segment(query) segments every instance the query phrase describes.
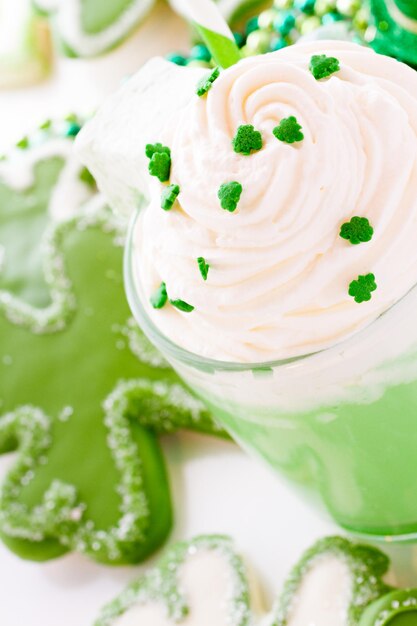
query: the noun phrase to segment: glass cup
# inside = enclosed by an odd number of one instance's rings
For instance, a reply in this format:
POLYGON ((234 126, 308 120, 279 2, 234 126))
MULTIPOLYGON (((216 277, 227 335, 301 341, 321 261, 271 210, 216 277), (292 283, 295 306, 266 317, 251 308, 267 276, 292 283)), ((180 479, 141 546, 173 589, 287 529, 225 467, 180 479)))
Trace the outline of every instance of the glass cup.
POLYGON ((190 388, 201 398, 217 419, 243 448, 261 457, 273 468, 300 486, 316 491, 336 522, 349 531, 375 539, 404 541, 417 539, 417 451, 417 287, 362 331, 329 349, 286 361, 251 364, 230 363, 204 358, 183 349, 161 334, 145 310, 135 264, 134 235, 136 218, 130 226, 125 256, 125 282, 128 299, 135 318, 152 343, 158 348, 190 388))

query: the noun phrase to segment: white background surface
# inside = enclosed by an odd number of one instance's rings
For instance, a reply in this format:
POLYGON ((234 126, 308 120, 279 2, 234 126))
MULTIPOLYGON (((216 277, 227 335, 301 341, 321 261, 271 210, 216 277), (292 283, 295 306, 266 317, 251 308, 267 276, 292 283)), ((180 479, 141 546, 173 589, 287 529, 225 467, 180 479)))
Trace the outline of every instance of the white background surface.
MULTIPOLYGON (((298 499, 286 484, 257 462, 250 459, 233 444, 184 433, 179 435, 165 438, 163 443, 171 479, 176 517, 176 523, 171 540, 188 538, 201 533, 225 533, 233 536, 239 549, 254 567, 263 585, 268 604, 279 589, 290 567, 298 558, 301 552, 320 536, 337 532, 335 526, 298 499)), ((135 71, 145 59, 155 54, 188 47, 188 33, 184 24, 161 7, 132 39, 120 49, 98 60, 88 61, 61 59, 56 66, 53 78, 37 87, 13 92, 0 92, 0 152, 46 118, 65 114, 73 110, 87 113, 93 110, 107 94, 114 90, 125 75, 135 71)), ((78 555, 69 555, 44 565, 22 562, 0 545, 0 626, 91 626, 101 606, 121 591, 127 581, 135 577, 144 568, 138 567, 116 569, 97 565, 78 555)), ((406 546, 395 551, 395 575, 390 578, 400 584, 417 584, 417 553, 406 546)), ((12 459, 2 458, 0 462, 0 476, 12 459)))

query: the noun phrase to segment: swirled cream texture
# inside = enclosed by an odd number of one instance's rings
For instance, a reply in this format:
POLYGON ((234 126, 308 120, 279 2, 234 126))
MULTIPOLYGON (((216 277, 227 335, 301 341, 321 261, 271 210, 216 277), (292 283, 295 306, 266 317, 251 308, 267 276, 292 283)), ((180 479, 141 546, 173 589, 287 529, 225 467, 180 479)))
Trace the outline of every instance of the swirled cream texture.
MULTIPOLYGON (((169 212, 160 208, 162 185, 142 168, 148 184, 148 204, 142 211, 136 224, 134 261, 142 301, 149 316, 164 335, 187 350, 214 359, 246 363, 284 359, 314 352, 335 345, 368 325, 408 292, 417 281, 417 73, 401 63, 354 44, 321 41, 293 46, 278 52, 244 60, 220 74, 206 98, 198 98, 188 81, 177 81, 179 95, 172 94, 171 104, 181 97, 182 104, 169 124, 162 119, 149 125, 153 135, 131 137, 143 152, 145 139, 170 146, 172 154, 171 182, 180 186, 179 200, 169 212), (263 136, 263 149, 248 156, 235 153, 231 142, 240 124, 252 124, 263 136), (341 225, 355 215, 367 217, 375 230, 371 242, 354 245, 339 236, 341 225), (304 140, 293 145, 276 140, 272 130, 283 118, 294 115, 303 128, 304 140), (348 293, 349 282, 364 274, 374 273, 378 287, 369 302, 356 303, 348 293), (313 54, 325 54, 339 58, 341 70, 324 80, 316 80, 308 69, 313 54), (236 212, 222 210, 217 195, 220 184, 238 180, 244 188, 236 212), (181 299, 195 307, 191 314, 180 311, 169 304, 157 311, 150 306, 150 296, 163 281, 172 300, 181 299), (202 279, 196 259, 201 256, 211 265, 206 282, 202 279)), ((112 171, 91 168, 106 187, 112 171)), ((112 198, 122 198, 120 183, 112 198)), ((124 170, 130 169, 126 158, 124 170)))

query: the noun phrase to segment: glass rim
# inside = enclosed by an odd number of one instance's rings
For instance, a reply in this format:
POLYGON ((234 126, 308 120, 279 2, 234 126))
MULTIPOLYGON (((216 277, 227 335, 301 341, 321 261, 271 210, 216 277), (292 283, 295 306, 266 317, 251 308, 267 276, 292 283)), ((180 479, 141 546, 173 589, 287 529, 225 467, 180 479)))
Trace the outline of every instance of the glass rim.
POLYGON ((123 269, 125 293, 131 310, 135 319, 143 331, 148 337, 161 351, 163 355, 167 354, 199 369, 231 371, 243 371, 264 370, 268 371, 279 367, 295 365, 309 358, 324 352, 331 348, 315 351, 307 354, 285 359, 254 362, 243 362, 225 361, 206 357, 190 351, 180 346, 163 334, 148 314, 138 294, 134 273, 133 259, 134 239, 134 231, 141 211, 137 211, 130 219, 126 237, 126 243, 124 253, 123 269))

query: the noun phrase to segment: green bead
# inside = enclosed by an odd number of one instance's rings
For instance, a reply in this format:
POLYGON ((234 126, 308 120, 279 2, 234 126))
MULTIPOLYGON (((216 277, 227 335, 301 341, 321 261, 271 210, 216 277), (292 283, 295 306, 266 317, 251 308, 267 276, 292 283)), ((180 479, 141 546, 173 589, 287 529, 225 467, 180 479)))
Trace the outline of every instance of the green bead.
POLYGON ((365 31, 369 25, 370 21, 370 13, 368 9, 363 6, 355 15, 353 19, 353 25, 356 29, 365 31))
POLYGON ((256 52, 250 48, 245 44, 245 45, 241 47, 240 52, 242 58, 245 58, 253 56, 257 53, 256 52))
POLYGON ((274 29, 278 32, 284 37, 290 33, 295 26, 296 22, 296 18, 293 12, 287 11, 281 11, 276 17, 274 21, 274 29))
POLYGON ((65 131, 65 136, 72 137, 76 137, 80 131, 81 129, 81 125, 77 123, 73 122, 75 123, 69 123, 65 131))
POLYGON ((348 17, 353 17, 357 11, 361 8, 361 0, 338 0, 336 5, 337 9, 343 16, 348 17))
POLYGON ((264 11, 259 15, 258 20, 258 24, 260 29, 267 30, 272 30, 277 13, 275 9, 271 9, 264 11))
POLYGON ((258 30, 251 33, 247 38, 246 47, 256 53, 262 54, 268 51, 270 46, 271 39, 270 34, 264 31, 258 30))
POLYGON ((340 13, 336 12, 330 12, 332 13, 328 13, 322 17, 322 23, 323 25, 327 25, 344 20, 343 16, 340 13))
POLYGON ((200 44, 196 44, 192 49, 190 54, 193 59, 201 61, 205 61, 207 62, 211 61, 211 54, 209 50, 206 45, 200 44))
POLYGON ((318 29, 321 25, 321 21, 319 17, 313 15, 306 18, 301 27, 301 35, 305 36, 309 34, 318 29))
POLYGON ((257 16, 252 18, 246 23, 245 32, 248 37, 252 32, 253 32, 259 29, 258 17, 257 16))
POLYGON ((187 58, 182 55, 178 53, 171 53, 167 55, 166 54, 166 59, 171 62, 177 65, 184 66, 187 62, 187 58))
POLYGON ((272 39, 270 48, 271 52, 280 50, 286 47, 287 47, 288 43, 282 38, 281 37, 277 37, 272 39))
POLYGON ((292 0, 274 0, 274 6, 278 9, 291 9, 294 5, 294 1, 292 0))
POLYGON ((296 30, 299 32, 301 32, 302 27, 307 17, 303 12, 296 17, 295 26, 296 30))
POLYGON ((239 48, 240 48, 244 45, 245 41, 245 37, 240 33, 238 32, 234 32, 233 35, 236 43, 239 48))
POLYGON ((295 3, 295 7, 304 13, 308 15, 312 15, 314 12, 315 4, 315 0, 296 0, 295 3))
POLYGON ((320 17, 321 17, 332 11, 336 10, 336 0, 316 0, 315 7, 315 14, 320 17))

